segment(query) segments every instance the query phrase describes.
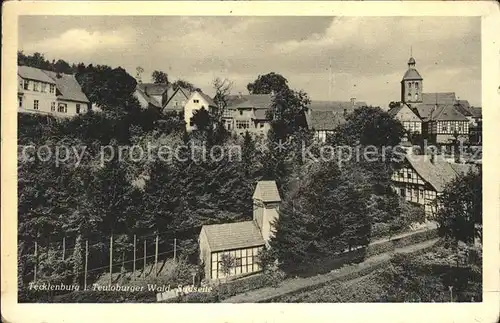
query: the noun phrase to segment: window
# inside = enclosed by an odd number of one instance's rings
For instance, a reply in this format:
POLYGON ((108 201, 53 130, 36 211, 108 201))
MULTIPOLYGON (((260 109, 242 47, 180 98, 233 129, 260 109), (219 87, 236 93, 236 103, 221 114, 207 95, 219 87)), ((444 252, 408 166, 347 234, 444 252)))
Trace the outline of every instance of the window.
POLYGON ((58 112, 65 113, 67 112, 67 105, 63 103, 59 103, 58 108, 58 112))
POLYGON ((411 97, 411 93, 409 91, 408 93, 408 97, 411 97))
POLYGON ((55 102, 51 102, 51 111, 54 112, 55 112, 55 102))
POLYGON ((76 104, 76 113, 79 114, 80 114, 80 104, 76 104))
POLYGON ((419 84, 417 81, 415 84, 415 88, 418 89, 419 89, 419 84))
POLYGON ((236 120, 236 128, 239 129, 248 129, 250 125, 250 124, 249 120, 236 120))
POLYGON ((45 93, 47 92, 47 83, 41 83, 41 91, 45 93))
POLYGON ((24 80, 24 87, 23 85, 24 90, 28 90, 29 88, 29 80, 24 80))
POLYGON ((264 128, 264 123, 260 123, 260 128, 264 128))
POLYGON ((400 196, 405 197, 405 190, 406 189, 402 188, 400 190, 400 196))
POLYGON ((174 102, 174 106, 177 107, 179 103, 177 100, 175 101, 174 102))
POLYGON ((199 103, 199 100, 198 99, 194 99, 193 102, 195 103, 199 103))
POLYGON ((243 115, 243 111, 241 109, 239 112, 240 115, 243 115))
POLYGON ((21 95, 19 98, 19 108, 22 108, 23 104, 23 98, 21 95))
POLYGON ((39 100, 34 100, 34 109, 37 110, 39 109, 39 100))
POLYGON ((412 178, 410 177, 412 177, 410 172, 407 173, 407 178, 410 179, 412 178))
POLYGON ((33 90, 38 92, 39 90, 40 92, 40 82, 34 82, 34 85, 33 90))
POLYGON ((55 85, 54 84, 50 84, 50 93, 55 93, 55 85))
POLYGON ((411 89, 411 87, 412 83, 410 81, 408 84, 408 88, 411 89))

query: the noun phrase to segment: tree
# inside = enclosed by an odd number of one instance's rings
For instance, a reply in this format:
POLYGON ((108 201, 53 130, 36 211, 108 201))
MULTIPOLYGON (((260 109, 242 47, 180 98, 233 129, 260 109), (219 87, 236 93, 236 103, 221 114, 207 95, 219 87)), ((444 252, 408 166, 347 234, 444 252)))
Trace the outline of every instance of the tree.
POLYGON ((389 114, 378 107, 361 107, 356 109, 346 117, 346 122, 335 129, 333 134, 327 139, 329 143, 333 143, 337 145, 344 145, 355 146, 359 144, 365 146, 371 145, 377 147, 394 147, 400 143, 401 139, 405 135, 405 130, 401 122, 392 118, 389 114))
POLYGON ((212 128, 213 123, 213 119, 212 117, 207 110, 203 107, 202 108, 193 112, 193 117, 192 115, 191 121, 196 128, 197 132, 205 132, 212 128))
POLYGON ((180 87, 188 90, 191 92, 194 92, 200 89, 194 85, 186 80, 178 79, 172 83, 173 90, 175 90, 180 87))
POLYGON ((226 283, 228 279, 232 269, 235 267, 236 261, 235 263, 235 258, 228 253, 223 253, 221 256, 221 269, 222 273, 226 276, 226 283))
POLYGON ((438 210, 435 216, 438 226, 438 231, 440 235, 451 239, 455 241, 460 241, 467 244, 472 244, 477 239, 482 240, 482 168, 476 168, 470 170, 466 175, 457 177, 446 186, 442 194, 437 200, 438 210))
POLYGON ((152 72, 152 77, 154 84, 169 84, 168 76, 167 73, 160 71, 156 70, 152 72))
POLYGON ((327 256, 332 256, 351 247, 360 246, 366 246, 370 240, 371 217, 367 207, 368 197, 362 183, 354 179, 351 175, 343 174, 337 165, 333 162, 312 164, 305 178, 301 180, 297 188, 289 193, 286 200, 280 208, 280 216, 276 224, 276 235, 271 240, 271 249, 275 256, 279 260, 281 269, 287 272, 292 272, 302 265, 327 256))
POLYGON ((263 75, 259 75, 257 79, 253 82, 248 84, 247 88, 250 94, 270 94, 273 92, 277 93, 285 90, 289 90, 288 83, 287 79, 281 75, 273 72, 263 75))
POLYGON ((400 101, 391 101, 389 104, 389 109, 391 109, 395 107, 399 107, 401 103, 400 101))
POLYGON ((215 90, 214 102, 217 106, 216 116, 215 114, 214 118, 220 123, 223 115, 226 109, 228 102, 228 98, 230 94, 233 83, 226 79, 223 80, 217 77, 213 80, 212 84, 215 90))

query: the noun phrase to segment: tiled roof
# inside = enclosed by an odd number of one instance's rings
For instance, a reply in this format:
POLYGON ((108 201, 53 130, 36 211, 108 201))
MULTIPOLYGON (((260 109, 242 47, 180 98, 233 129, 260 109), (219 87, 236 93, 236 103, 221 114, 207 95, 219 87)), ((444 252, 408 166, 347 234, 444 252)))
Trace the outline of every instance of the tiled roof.
POLYGON ((53 79, 56 84, 56 89, 62 94, 57 97, 61 99, 88 103, 89 101, 85 94, 83 92, 80 85, 76 79, 74 75, 59 73, 48 71, 43 71, 46 75, 53 79))
POLYGON ((137 86, 135 93, 140 96, 147 102, 152 105, 156 107, 161 107, 161 104, 153 97, 147 95, 138 87, 137 86))
POLYGON ((462 121, 466 121, 468 120, 465 115, 464 115, 458 111, 456 107, 453 105, 442 105, 435 115, 433 118, 434 120, 449 121, 455 121, 453 120, 462 121))
POLYGON ((472 114, 470 110, 470 108, 468 105, 468 101, 466 104, 464 103, 463 102, 463 100, 460 100, 455 104, 455 109, 463 115, 467 117, 468 116, 472 116, 472 114))
POLYGON ((463 114, 458 111, 454 105, 450 104, 438 104, 437 106, 434 104, 420 104, 415 107, 419 115, 423 121, 433 120, 450 121, 464 121, 468 120, 463 114))
POLYGON ((343 112, 346 108, 350 113, 350 111, 363 106, 367 105, 366 103, 361 101, 353 103, 349 101, 316 101, 310 101, 309 108, 313 111, 339 111, 343 112))
POLYGON ((280 195, 275 181, 259 181, 257 184, 256 188, 253 195, 253 199, 262 200, 260 201, 267 202, 277 202, 281 201, 280 195))
MULTIPOLYGON (((181 92, 186 99, 187 99, 191 96, 192 92, 188 89, 187 88, 177 87, 177 89, 176 90, 172 92, 172 94, 168 96, 168 100, 165 102, 165 106, 169 105, 168 104, 176 94, 176 93, 181 92)), ((176 110, 180 110, 184 108, 183 106, 176 110)))
POLYGON ((311 110, 308 115, 308 123, 309 129, 313 129, 317 131, 320 130, 333 130, 346 121, 343 115, 343 112, 331 111, 321 111, 311 110))
POLYGON ((422 93, 422 104, 455 104, 456 102, 456 97, 454 92, 442 92, 440 93, 422 93))
POLYGON ((171 85, 164 84, 144 83, 137 83, 137 87, 141 90, 148 95, 154 95, 156 96, 161 95, 166 91, 171 89, 171 85))
POLYGON ((266 113, 267 115, 267 110, 265 109, 257 109, 254 111, 255 117, 255 119, 260 120, 266 120, 268 119, 266 113))
POLYGON ((18 66, 18 75, 25 79, 29 79, 54 84, 56 83, 53 79, 46 74, 44 70, 27 66, 18 66))
POLYGON ((403 80, 421 80, 423 79, 417 70, 413 68, 409 68, 405 73, 403 77, 403 80))
POLYGON ((472 114, 475 118, 482 118, 482 108, 480 107, 470 107, 469 109, 472 114))
POLYGON ((442 156, 435 156, 435 162, 431 163, 431 156, 427 155, 409 155, 406 159, 411 165, 416 172, 438 192, 442 192, 444 189, 446 184, 450 182, 459 174, 465 174, 474 166, 467 164, 455 164, 445 161, 442 156))
POLYGON ((392 108, 388 111, 388 114, 393 117, 395 117, 401 110, 404 106, 401 104, 397 106, 392 108))
POLYGON ((204 93, 200 91, 198 91, 198 92, 203 99, 210 105, 208 106, 216 107, 217 107, 217 106, 211 97, 204 93))
POLYGON ((206 235, 211 252, 233 249, 237 249, 264 245, 264 241, 261 232, 254 221, 244 221, 246 222, 227 223, 223 224, 205 225, 202 228, 206 235))
POLYGON ((272 96, 268 94, 250 94, 246 95, 233 95, 228 97, 228 108, 232 109, 243 108, 251 108, 262 109, 267 110, 272 104, 272 96))

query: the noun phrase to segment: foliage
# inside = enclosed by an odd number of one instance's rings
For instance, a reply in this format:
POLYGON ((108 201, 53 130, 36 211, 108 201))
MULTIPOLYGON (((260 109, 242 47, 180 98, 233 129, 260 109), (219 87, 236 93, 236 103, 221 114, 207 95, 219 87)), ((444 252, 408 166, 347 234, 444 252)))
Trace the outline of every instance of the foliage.
POLYGON ((213 87, 215 90, 214 101, 217 106, 216 115, 215 113, 214 119, 220 123, 228 104, 228 98, 230 94, 233 84, 234 83, 226 79, 223 80, 219 78, 215 78, 212 83, 213 87))
POLYGON ((188 81, 181 79, 175 80, 172 84, 173 89, 175 90, 180 87, 181 88, 187 89, 192 92, 199 90, 200 89, 188 81))
POLYGON ((289 90, 287 79, 282 76, 282 75, 272 72, 264 75, 259 75, 257 79, 253 82, 248 84, 247 88, 250 94, 270 94, 273 92, 277 93, 283 90, 289 90))
POLYGON ((298 187, 288 198, 280 208, 280 216, 276 224, 276 235, 271 241, 271 246, 276 258, 279 260, 281 270, 289 271, 301 264, 320 258, 338 253, 356 246, 366 246, 370 240, 371 219, 367 207, 367 195, 360 182, 355 181, 342 173, 335 163, 318 163, 310 168, 316 167, 305 181, 301 182, 298 187))
POLYGON ((399 144, 405 133, 404 127, 400 122, 378 107, 364 107, 358 108, 346 116, 346 122, 335 129, 333 135, 327 140, 338 145, 344 145, 355 146, 359 144, 363 146, 388 147, 394 147, 399 144))
POLYGON ((236 264, 235 259, 231 254, 227 253, 223 253, 221 256, 221 260, 220 262, 221 266, 221 270, 222 272, 226 277, 230 275, 231 271, 235 265, 236 264))
POLYGON ((435 217, 438 224, 438 229, 441 236, 448 237, 456 241, 460 241, 469 244, 473 243, 477 239, 482 240, 482 169, 478 168, 470 171, 466 175, 458 177, 446 185, 442 195, 438 197, 437 202, 440 207, 435 217))
POLYGON ((154 70, 156 71, 153 71, 151 78, 152 77, 154 84, 169 84, 168 74, 162 71, 154 70))

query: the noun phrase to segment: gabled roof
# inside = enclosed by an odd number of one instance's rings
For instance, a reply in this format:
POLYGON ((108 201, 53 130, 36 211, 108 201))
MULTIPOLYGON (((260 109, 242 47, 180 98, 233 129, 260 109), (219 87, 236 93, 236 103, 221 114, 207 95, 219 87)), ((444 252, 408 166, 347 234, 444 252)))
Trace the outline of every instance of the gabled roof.
POLYGON ((465 115, 464 115, 457 110, 456 106, 452 105, 442 105, 435 115, 432 118, 437 121, 466 121, 468 120, 465 115))
POLYGON ((254 112, 256 121, 257 120, 267 120, 267 110, 263 109, 256 109, 254 112))
POLYGON ((152 95, 157 96, 161 95, 166 91, 171 89, 171 85, 169 84, 165 84, 145 83, 137 83, 137 87, 144 93, 148 95, 152 95))
POLYGON ((465 116, 468 117, 472 116, 472 114, 468 105, 468 102, 466 103, 463 102, 464 100, 460 100, 454 105, 456 110, 465 116), (461 102, 459 101, 463 101, 461 102))
POLYGON ((90 102, 86 96, 83 92, 80 85, 76 79, 74 75, 53 72, 51 71, 44 71, 44 73, 52 79, 53 79, 56 84, 56 89, 62 94, 57 97, 64 100, 76 101, 88 103, 90 102))
POLYGON ((307 115, 307 120, 309 129, 313 129, 317 131, 322 130, 330 131, 333 130, 346 121, 343 115, 343 112, 331 111, 321 111, 311 110, 307 115))
POLYGON ((415 68, 409 68, 405 73, 402 80, 423 80, 423 79, 419 73, 415 68))
POLYGON ((389 110, 388 113, 391 117, 395 117, 403 108, 404 107, 403 104, 401 104, 399 105, 394 107, 389 110))
POLYGON ((454 105, 450 104, 437 104, 439 105, 431 104, 420 104, 415 107, 419 115, 423 121, 427 121, 431 120, 438 121, 467 121, 468 119, 461 113, 457 109, 454 105))
POLYGON ((266 110, 270 108, 272 104, 272 96, 269 94, 249 94, 247 95, 232 95, 228 97, 228 102, 227 107, 228 109, 249 108, 261 109, 266 110))
POLYGON ((277 202, 281 201, 280 195, 275 181, 258 181, 257 185, 252 198, 255 199, 265 202, 277 202))
POLYGON ((217 107, 216 103, 215 103, 211 97, 204 93, 200 91, 198 91, 198 92, 203 99, 210 105, 208 106, 217 107))
POLYGON ((478 118, 482 118, 482 108, 480 107, 470 107, 469 109, 470 111, 473 116, 473 117, 478 118))
POLYGON ((357 101, 353 103, 350 101, 320 101, 316 100, 310 102, 309 107, 312 111, 336 111, 343 112, 346 108, 349 112, 355 109, 360 107, 367 106, 366 102, 361 101, 357 101))
POLYGON ((465 174, 474 166, 469 164, 455 164, 445 161, 442 156, 435 156, 435 162, 432 164, 430 155, 408 155, 406 159, 417 173, 421 176, 423 180, 427 182, 438 192, 442 192, 444 189, 447 183, 451 182, 454 178, 460 174, 465 174))
POLYGON ((48 75, 46 74, 44 70, 27 66, 18 66, 18 75, 25 79, 27 79, 39 81, 54 84, 56 83, 54 79, 53 79, 48 75))
POLYGON ((161 104, 153 97, 146 95, 138 86, 135 91, 135 93, 139 96, 140 96, 147 102, 152 105, 156 107, 161 107, 161 104))
POLYGON ((261 232, 254 221, 244 221, 246 222, 241 222, 209 225, 204 225, 201 230, 205 232, 211 252, 245 248, 250 247, 261 246, 265 244, 261 232))
POLYGON ((178 93, 182 93, 183 96, 187 99, 191 96, 192 92, 188 89, 186 88, 178 87, 171 93, 173 94, 169 95, 168 99, 166 104, 168 104, 174 96, 178 93))
POLYGON ((422 104, 455 104, 456 102, 456 97, 454 92, 442 92, 440 93, 422 93, 422 104))

